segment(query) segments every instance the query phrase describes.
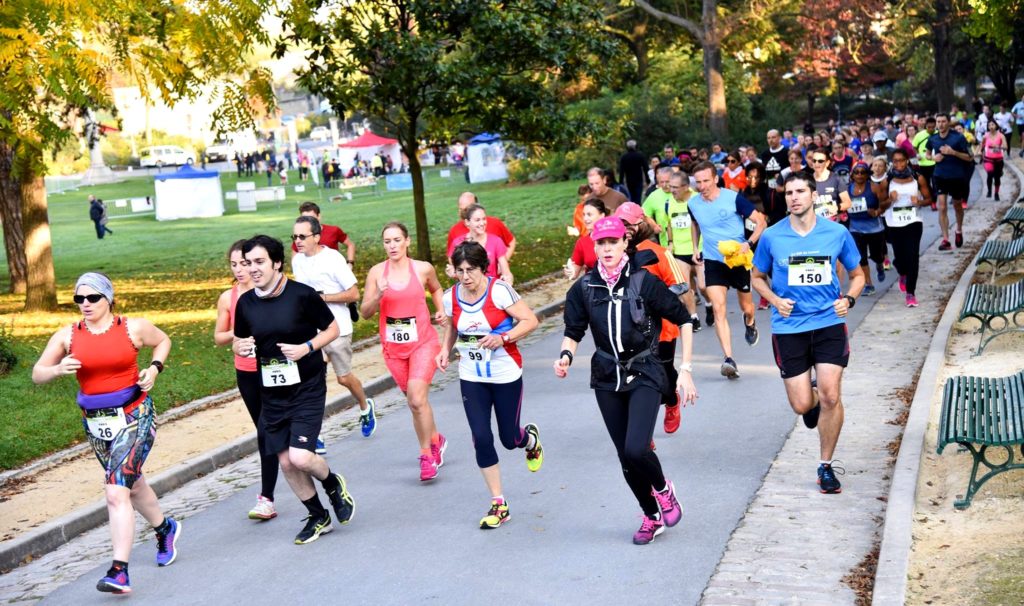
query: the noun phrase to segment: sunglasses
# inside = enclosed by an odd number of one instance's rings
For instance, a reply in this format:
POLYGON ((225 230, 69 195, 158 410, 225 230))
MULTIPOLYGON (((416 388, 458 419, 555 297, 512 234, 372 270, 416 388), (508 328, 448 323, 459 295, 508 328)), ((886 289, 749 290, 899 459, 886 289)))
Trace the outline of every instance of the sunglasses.
POLYGON ((738 162, 738 160, 731 158, 730 158, 725 161, 729 164, 737 164, 738 162))
POLYGON ((867 175, 869 171, 861 169, 859 169, 851 172, 851 174, 855 175, 859 174, 863 175, 867 175))
POLYGON ((73 298, 74 303, 80 305, 87 301, 94 304, 105 298, 103 294, 99 294, 79 295, 75 294, 73 298))
POLYGON ((827 159, 823 159, 815 158, 816 159, 812 159, 812 163, 815 164, 823 164, 827 163, 827 159))
POLYGON ((318 234, 292 234, 291 238, 293 242, 297 240, 301 241, 305 241, 307 238, 311 238, 318 234))

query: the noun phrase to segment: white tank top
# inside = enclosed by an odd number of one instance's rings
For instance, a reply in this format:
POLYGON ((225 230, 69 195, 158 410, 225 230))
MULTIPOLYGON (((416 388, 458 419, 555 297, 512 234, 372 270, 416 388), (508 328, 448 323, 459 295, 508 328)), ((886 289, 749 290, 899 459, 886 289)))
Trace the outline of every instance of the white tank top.
POLYGON ((885 212, 884 217, 887 225, 891 227, 902 227, 917 222, 922 222, 917 212, 917 208, 911 201, 911 196, 920 196, 920 189, 916 179, 908 183, 899 183, 895 181, 890 181, 888 191, 897 193, 897 199, 891 207, 885 212))

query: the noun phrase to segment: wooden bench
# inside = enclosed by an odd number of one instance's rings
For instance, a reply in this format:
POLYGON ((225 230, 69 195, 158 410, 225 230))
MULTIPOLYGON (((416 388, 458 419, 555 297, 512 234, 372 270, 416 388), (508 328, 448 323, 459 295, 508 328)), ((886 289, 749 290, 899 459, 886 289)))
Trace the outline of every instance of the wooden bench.
POLYGON ((1024 235, 1024 206, 1015 206, 1009 208, 1003 218, 998 225, 1008 225, 1013 229, 1012 238, 1016 239, 1024 235))
POLYGON ((999 274, 1001 269, 1011 267, 1014 261, 1024 254, 1024 237, 1011 240, 987 240, 982 247, 975 265, 980 269, 982 265, 989 264, 992 268, 989 282, 994 283, 999 274))
POLYGON ((1024 369, 1015 375, 998 378, 959 376, 947 379, 944 388, 937 451, 940 455, 946 445, 956 443, 970 451, 973 457, 972 469, 966 493, 954 502, 955 509, 966 509, 981 486, 992 477, 1011 469, 1024 469, 1024 461, 1015 461, 1014 447, 1018 446, 1024 458, 1024 427, 1024 369), (1007 461, 997 464, 988 460, 985 453, 990 446, 1005 448, 1007 461), (978 472, 981 464, 987 468, 979 479, 978 472))
POLYGON ((990 284, 970 284, 958 321, 974 318, 980 322, 980 341, 975 355, 980 355, 991 340, 1001 335, 1016 331, 1024 331, 1024 278, 1015 283, 1001 286, 990 284), (986 339, 986 332, 990 333, 986 339))

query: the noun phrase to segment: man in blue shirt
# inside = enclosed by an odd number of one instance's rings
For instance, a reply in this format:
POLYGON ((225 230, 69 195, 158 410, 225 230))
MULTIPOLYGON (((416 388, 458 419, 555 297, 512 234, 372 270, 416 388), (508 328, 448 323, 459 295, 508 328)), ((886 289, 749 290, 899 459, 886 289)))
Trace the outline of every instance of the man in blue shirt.
MULTIPOLYGON (((1021 98, 1011 109, 1011 113, 1016 123, 1018 133, 1018 137, 1021 148, 1018 156, 1024 158, 1024 94, 1022 94, 1021 98)), ((1008 135, 1008 145, 1010 138, 1008 135)))
POLYGON ((939 247, 939 251, 948 251, 952 249, 949 239, 949 221, 946 208, 947 199, 952 199, 957 225, 955 235, 956 248, 963 247, 963 217, 970 191, 970 184, 974 169, 973 157, 968 144, 964 136, 952 129, 949 114, 940 113, 935 116, 937 131, 928 139, 926 147, 928 159, 934 161, 933 181, 939 215, 940 229, 942 233, 942 241, 939 247))
POLYGON ((765 230, 753 259, 752 287, 772 305, 772 339, 775 358, 785 385, 789 402, 794 412, 802 415, 807 428, 819 427, 821 461, 817 470, 821 493, 832 494, 842 492, 832 468, 833 456, 843 422, 843 409, 840 397, 842 373, 849 361, 849 345, 845 317, 866 283, 859 263, 860 257, 851 234, 839 223, 819 219, 813 211, 816 189, 812 177, 804 173, 794 173, 785 179, 785 194, 790 217, 765 230), (837 260, 849 273, 849 291, 842 296, 836 269, 837 260), (818 403, 814 403, 815 395, 810 371, 813 366, 816 375, 818 403))
POLYGON ((756 210, 752 203, 736 192, 718 187, 718 176, 714 165, 706 161, 698 164, 692 169, 699 196, 692 197, 688 203, 688 211, 692 219, 690 229, 695 246, 693 257, 696 264, 703 267, 707 298, 713 309, 707 323, 713 324, 725 358, 720 370, 722 375, 732 379, 739 377, 736 361, 732 358, 731 334, 726 315, 726 294, 730 287, 736 289, 739 304, 743 313, 746 341, 751 347, 757 344, 759 337, 755 322, 755 307, 751 295, 749 270, 742 266, 729 267, 718 247, 719 242, 732 240, 741 243, 740 252, 745 254, 750 251, 766 226, 765 216, 756 210), (745 220, 752 233, 748 241, 744 236, 745 220))

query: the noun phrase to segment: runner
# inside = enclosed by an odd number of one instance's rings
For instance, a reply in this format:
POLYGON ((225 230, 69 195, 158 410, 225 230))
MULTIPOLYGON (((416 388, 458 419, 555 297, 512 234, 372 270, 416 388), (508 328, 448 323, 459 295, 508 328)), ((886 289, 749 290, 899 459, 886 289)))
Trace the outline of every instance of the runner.
POLYGON ((618 206, 627 201, 627 197, 614 189, 608 186, 606 179, 607 173, 605 170, 597 167, 591 167, 587 173, 587 181, 593 196, 601 199, 610 213, 614 211, 618 206))
POLYGON ((907 307, 917 307, 916 288, 919 273, 920 251, 920 244, 923 232, 923 223, 918 213, 917 207, 931 204, 931 192, 928 187, 927 180, 923 174, 915 174, 909 165, 908 154, 903 150, 896 150, 893 154, 893 165, 890 173, 888 201, 882 204, 889 240, 893 247, 893 263, 898 273, 900 290, 904 293, 907 307))
POLYGON ((587 271, 593 268, 597 260, 592 239, 590 237, 590 233, 596 221, 607 216, 607 211, 602 201, 598 198, 591 197, 584 201, 582 215, 585 228, 584 233, 576 240, 572 254, 565 267, 565 274, 567 279, 574 280, 587 271))
MULTIPOLYGON (((320 245, 341 252, 341 246, 345 246, 345 255, 349 265, 354 266, 356 255, 356 249, 354 243, 340 227, 321 222, 321 228, 320 245)), ((307 201, 299 206, 300 216, 309 216, 321 221, 321 209, 315 202, 307 201)), ((296 244, 293 240, 292 247, 292 252, 299 252, 296 244)))
MULTIPOLYGON (((472 205, 483 206, 474 193, 466 191, 462 193, 457 200, 458 210, 458 220, 449 229, 445 251, 454 249, 456 239, 469 233, 469 228, 465 221, 465 211, 472 205)), ((502 220, 494 216, 487 216, 486 233, 496 235, 507 247, 506 258, 511 260, 515 252, 517 241, 513 234, 502 220)))
POLYGON ((952 249, 949 239, 949 220, 947 212, 947 200, 951 199, 957 224, 954 241, 957 248, 963 247, 963 217, 970 190, 970 181, 973 174, 973 160, 968 143, 964 136, 951 129, 949 114, 940 113, 936 115, 937 132, 928 139, 926 146, 928 159, 935 162, 933 177, 942 241, 939 246, 939 251, 948 251, 952 249))
POLYGON ((512 285, 514 278, 509 266, 507 249, 502 240, 488 233, 486 228, 488 221, 485 209, 479 205, 473 204, 466 208, 464 215, 468 233, 455 238, 452 245, 448 250, 448 270, 453 277, 454 267, 451 261, 451 255, 455 247, 466 240, 478 242, 488 253, 491 263, 488 272, 489 277, 501 279, 512 285))
MULTIPOLYGON (((266 453, 264 447, 265 437, 259 421, 262 409, 261 382, 256 359, 235 354, 234 361, 236 380, 242 400, 256 428, 261 470, 261 488, 256 504, 248 513, 248 518, 256 520, 267 520, 275 518, 277 514, 274 504, 274 495, 278 474, 278 462, 276 454, 266 453)), ((244 258, 242 250, 246 240, 238 240, 228 250, 229 264, 236 283, 232 288, 223 292, 218 299, 214 338, 215 345, 222 346, 232 344, 235 338, 234 329, 235 312, 238 298, 253 288, 248 262, 244 258)))
POLYGON ((764 216, 756 210, 750 202, 733 191, 719 188, 713 165, 705 162, 695 166, 693 170, 699 196, 691 198, 687 208, 691 216, 692 241, 701 245, 695 249, 694 260, 698 266, 703 265, 707 297, 713 309, 714 327, 725 358, 719 372, 731 380, 739 377, 738 367, 732 356, 731 333, 727 320, 726 294, 729 288, 735 289, 745 325, 745 338, 749 346, 755 346, 759 339, 750 287, 750 272, 743 267, 728 268, 718 246, 719 242, 731 240, 741 242, 740 253, 749 252, 766 227, 764 216), (744 227, 746 219, 753 223, 752 234, 748 240, 744 240, 744 227))
POLYGON ((696 311, 695 285, 701 291, 705 290, 703 283, 703 274, 698 268, 693 258, 694 249, 690 227, 691 221, 687 203, 698 193, 690 187, 690 179, 686 172, 680 171, 673 174, 670 179, 670 190, 673 196, 668 206, 669 224, 668 248, 678 261, 677 265, 682 274, 682 280, 691 286, 683 296, 684 305, 690 315, 693 332, 698 332, 702 327, 696 311))
POLYGON ((789 219, 767 229, 754 257, 753 287, 772 303, 773 352, 785 385, 789 402, 794 412, 802 415, 807 428, 819 427, 820 461, 817 473, 820 492, 827 494, 841 493, 841 485, 835 474, 844 470, 832 459, 843 423, 843 406, 841 400, 841 377, 849 359, 849 345, 845 318, 865 284, 855 244, 849 232, 841 226, 821 219, 813 212, 815 192, 813 178, 796 172, 785 180, 786 196, 790 212, 789 219), (850 287, 845 296, 841 293, 835 267, 837 259, 850 274, 850 287), (814 404, 811 377, 811 368, 815 371, 819 401, 814 404), (767 280, 769 273, 773 278, 770 286, 767 280))
POLYGON ((993 184, 995 193, 994 199, 998 201, 1004 165, 1004 152, 1009 154, 1009 147, 1006 136, 1000 131, 996 122, 989 122, 987 131, 982 140, 982 150, 984 165, 987 176, 987 198, 993 198, 993 184))
POLYGON ((643 201, 642 208, 645 220, 656 234, 662 247, 668 247, 669 236, 668 232, 669 222, 668 207, 672 199, 670 188, 670 180, 678 167, 665 167, 657 171, 657 187, 643 201))
POLYGON ((262 409, 260 423, 264 431, 264 453, 277 454, 281 469, 292 490, 308 511, 303 529, 295 536, 295 544, 309 544, 332 530, 331 517, 320 500, 312 479, 320 480, 340 524, 350 523, 355 505, 342 476, 331 471, 325 459, 315 453, 316 441, 321 431, 326 396, 325 363, 322 354, 315 353, 338 337, 338 327, 331 311, 316 292, 308 286, 290 280, 283 274, 284 250, 281 242, 269 236, 257 234, 243 245, 243 255, 248 262, 254 288, 239 297, 236 307, 234 353, 257 358, 260 368, 262 409))
POLYGON ((722 173, 721 177, 724 182, 724 188, 736 192, 740 192, 747 186, 745 169, 741 162, 741 157, 739 153, 729 153, 725 160, 725 168, 722 173))
POLYGON ((510 285, 486 276, 488 257, 486 251, 476 242, 463 242, 451 254, 459 282, 444 294, 444 309, 448 319, 443 345, 435 360, 438 367, 445 372, 449 363, 449 353, 454 346, 460 353, 459 372, 463 403, 472 434, 477 462, 491 495, 490 510, 480 521, 480 529, 494 529, 510 520, 509 505, 503 494, 498 458, 491 429, 491 412, 493 408, 502 445, 509 450, 525 448, 527 468, 532 472, 538 471, 543 463, 543 453, 538 426, 532 422, 520 427, 520 417, 523 395, 522 358, 516 343, 539 325, 536 316, 510 285))
POLYGON ((789 150, 783 143, 779 131, 775 129, 772 129, 767 132, 766 137, 768 149, 761 153, 759 160, 764 170, 764 181, 770 189, 776 187, 779 176, 783 169, 787 166, 789 162, 788 158, 789 150))
POLYGON ((67 375, 75 374, 81 388, 77 397, 86 438, 105 472, 105 493, 113 546, 113 561, 105 576, 96 584, 99 591, 120 594, 131 593, 128 564, 135 534, 135 511, 139 512, 155 530, 157 542, 157 566, 169 566, 177 557, 176 543, 181 534, 182 523, 164 515, 154 492, 143 475, 142 468, 155 440, 156 430, 154 404, 149 394, 171 350, 171 340, 148 320, 114 315, 114 287, 106 275, 89 271, 76 280, 74 299, 82 314, 82 319, 57 331, 50 339, 32 370, 32 380, 36 385, 45 384, 67 375), (140 372, 137 366, 138 352, 142 347, 152 348, 152 362, 140 372))
MULTIPOLYGON (((349 306, 359 301, 359 292, 356 278, 348 264, 338 252, 319 244, 323 228, 313 216, 300 216, 294 224, 292 239, 300 252, 292 257, 293 273, 297 281, 313 288, 328 306, 338 324, 339 336, 331 342, 324 346, 322 350, 333 367, 338 384, 348 389, 359 405, 361 434, 368 438, 375 432, 376 422, 374 402, 372 398, 367 398, 360 379, 352 373, 352 346, 353 320, 349 306)), ((326 454, 322 438, 317 439, 317 454, 326 454)))
POLYGON ((851 200, 839 177, 830 170, 830 158, 823 148, 810 153, 810 166, 812 167, 816 191, 814 211, 817 215, 832 221, 845 222, 846 218, 846 211, 851 207, 851 200))
POLYGON ((862 293, 867 296, 873 295, 876 290, 872 282, 868 264, 869 259, 875 263, 878 282, 883 282, 885 277, 884 262, 887 251, 885 228, 881 218, 880 201, 888 200, 888 185, 886 181, 876 182, 869 179, 869 167, 860 161, 851 172, 852 181, 848 186, 848 193, 851 199, 851 206, 849 210, 849 230, 853 236, 860 256, 860 266, 864 273, 866 283, 862 293))
MULTIPOLYGON (((925 120, 925 129, 918 132, 913 139, 912 143, 916 150, 917 154, 917 171, 925 177, 930 191, 934 190, 933 178, 935 165, 935 161, 928 157, 927 146, 929 140, 936 131, 936 118, 932 116, 928 116, 925 120)), ((934 200, 931 205, 933 211, 938 210, 934 200)))
POLYGON ((373 266, 368 273, 361 310, 362 318, 369 318, 379 311, 379 334, 386 366, 400 389, 407 398, 420 448, 420 481, 428 481, 437 477, 438 470, 443 464, 447 441, 437 430, 428 397, 429 388, 435 371, 435 358, 441 348, 425 299, 425 293, 429 292, 436 309, 434 319, 443 327, 447 322, 443 304, 443 291, 433 266, 428 263, 412 259, 407 255, 410 242, 407 228, 399 222, 390 222, 382 230, 382 239, 387 259, 373 266))
POLYGON ((634 544, 648 544, 668 526, 675 526, 681 519, 682 509, 651 445, 661 397, 667 382, 663 366, 657 360, 655 325, 664 317, 681 328, 682 358, 677 386, 683 403, 695 402, 698 396, 691 375, 692 331, 684 325, 689 323, 688 315, 676 296, 659 280, 645 271, 630 264, 626 252, 625 229, 620 219, 609 217, 596 222, 593 236, 599 261, 598 266, 569 289, 564 313, 565 331, 561 353, 554 365, 555 376, 562 378, 567 376, 579 343, 590 327, 597 350, 591 361, 591 382, 602 416, 619 458, 625 478, 644 514, 642 524, 633 537, 634 544), (622 310, 624 299, 629 310, 622 310))

